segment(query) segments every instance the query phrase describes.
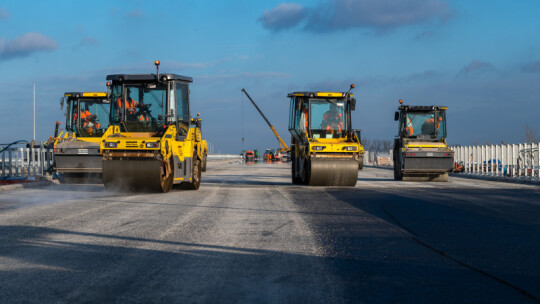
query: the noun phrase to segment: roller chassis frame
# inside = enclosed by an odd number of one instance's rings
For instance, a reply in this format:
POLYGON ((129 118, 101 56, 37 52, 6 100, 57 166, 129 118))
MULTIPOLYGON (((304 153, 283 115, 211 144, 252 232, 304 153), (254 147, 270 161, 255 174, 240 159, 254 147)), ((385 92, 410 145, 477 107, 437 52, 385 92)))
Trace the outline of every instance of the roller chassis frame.
POLYGON ((454 156, 452 151, 447 148, 428 149, 408 148, 402 148, 400 139, 396 139, 395 143, 395 147, 393 151, 394 175, 394 180, 415 181, 433 181, 444 182, 448 181, 448 175, 453 169, 454 156), (410 154, 414 154, 412 157, 410 154))

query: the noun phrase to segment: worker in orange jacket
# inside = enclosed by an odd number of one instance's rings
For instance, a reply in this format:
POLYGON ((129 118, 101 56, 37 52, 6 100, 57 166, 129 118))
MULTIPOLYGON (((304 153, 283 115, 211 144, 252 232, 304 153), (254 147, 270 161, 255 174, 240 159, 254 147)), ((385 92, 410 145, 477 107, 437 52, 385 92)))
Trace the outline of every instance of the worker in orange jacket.
MULTIPOLYGON (((437 130, 440 126, 440 122, 441 123, 443 119, 442 116, 438 116, 437 121, 437 125, 436 123, 437 130)), ((424 122, 429 123, 434 123, 434 121, 435 121, 433 117, 428 119, 424 122)))
POLYGON ((408 136, 412 136, 414 132, 414 131, 411 119, 407 116, 406 118, 407 118, 406 126, 406 130, 408 134, 408 136))
POLYGON ((97 120, 97 116, 92 114, 89 110, 88 104, 87 106, 86 104, 85 109, 81 109, 79 114, 78 116, 76 112, 74 115, 74 121, 76 121, 78 117, 80 117, 82 124, 83 128, 89 133, 92 134, 93 132, 93 128, 99 129, 101 128, 100 123, 95 120, 97 120))
POLYGON ((331 103, 329 111, 326 112, 323 116, 323 122, 326 126, 325 130, 333 134, 334 130, 337 130, 340 134, 344 128, 344 126, 342 114, 337 111, 337 106, 331 103))
MULTIPOLYGON (((139 105, 139 103, 131 98, 130 95, 131 91, 128 87, 126 94, 126 100, 125 104, 126 112, 128 115, 128 117, 132 117, 136 114, 137 108, 139 105)), ((119 110, 124 106, 122 97, 117 98, 117 109, 119 110)), ((134 120, 133 118, 130 120, 134 120)))

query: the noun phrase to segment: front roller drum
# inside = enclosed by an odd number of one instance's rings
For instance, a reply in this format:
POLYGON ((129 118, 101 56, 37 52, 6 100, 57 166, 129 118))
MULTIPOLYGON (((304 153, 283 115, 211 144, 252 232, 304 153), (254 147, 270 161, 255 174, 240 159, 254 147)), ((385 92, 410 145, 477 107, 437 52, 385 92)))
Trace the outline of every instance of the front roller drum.
POLYGON ((158 160, 152 159, 148 160, 103 160, 103 180, 104 184, 107 189, 126 189, 134 191, 163 192, 167 192, 171 190, 173 182, 173 174, 170 166, 167 171, 167 165, 158 160))
POLYGON ((307 184, 311 186, 355 186, 358 178, 358 161, 351 158, 344 159, 322 158, 312 158, 305 169, 309 177, 307 184))

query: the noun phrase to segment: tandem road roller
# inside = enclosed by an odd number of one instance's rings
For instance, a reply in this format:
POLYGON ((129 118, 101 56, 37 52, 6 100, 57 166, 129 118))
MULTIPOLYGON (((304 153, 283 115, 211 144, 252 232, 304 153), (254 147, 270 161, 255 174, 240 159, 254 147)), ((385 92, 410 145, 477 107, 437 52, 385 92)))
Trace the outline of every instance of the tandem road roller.
POLYGON ((454 152, 447 146, 446 137, 447 133, 446 128, 446 113, 447 107, 441 106, 413 106, 403 105, 401 100, 399 100, 400 105, 395 115, 395 120, 399 122, 398 135, 394 141, 393 157, 394 165, 394 180, 417 181, 437 181, 444 182, 448 181, 448 173, 453 170, 454 158, 454 152))
POLYGON ((288 94, 290 101, 289 131, 292 135, 291 143, 292 177, 292 183, 319 186, 356 186, 359 167, 364 155, 364 149, 360 141, 357 131, 351 128, 351 113, 355 108, 356 101, 350 91, 346 92, 295 92, 288 94))
POLYGON ((107 80, 111 81, 111 108, 110 112, 111 134, 103 139, 101 145, 103 157, 103 181, 106 187, 125 187, 136 190, 167 192, 176 184, 185 189, 198 189, 201 181, 202 161, 205 154, 199 121, 190 118, 189 84, 193 78, 175 74, 159 73, 159 61, 156 61, 157 74, 122 74, 108 75, 107 80))
POLYGON ((62 106, 66 105, 66 129, 54 138, 55 169, 60 181, 64 183, 101 182, 102 168, 102 157, 100 151, 100 146, 101 138, 104 136, 109 125, 109 110, 110 106, 107 93, 103 92, 66 92, 61 102, 62 106))

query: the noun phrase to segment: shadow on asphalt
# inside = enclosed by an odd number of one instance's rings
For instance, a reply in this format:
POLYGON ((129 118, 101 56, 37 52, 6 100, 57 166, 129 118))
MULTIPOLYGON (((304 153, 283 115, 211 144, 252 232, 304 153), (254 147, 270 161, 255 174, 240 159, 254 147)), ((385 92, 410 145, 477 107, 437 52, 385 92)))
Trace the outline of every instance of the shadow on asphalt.
POLYGON ((348 283, 348 294, 368 294, 376 290, 382 293, 389 292, 395 295, 385 300, 412 302, 468 302, 473 300, 483 302, 509 302, 537 300, 540 295, 540 259, 540 245, 537 241, 540 237, 540 203, 540 194, 531 190, 453 189, 436 190, 414 189, 377 190, 355 189, 325 189, 325 193, 336 199, 325 200, 326 195, 308 193, 290 188, 294 200, 306 214, 323 243, 329 244, 331 253, 338 259, 332 261, 344 282, 363 282, 357 285, 348 283), (325 215, 310 216, 310 213, 319 213, 323 210, 332 210, 336 215, 325 215), (379 266, 366 264, 366 258, 381 261, 379 266), (395 260, 403 263, 394 264, 395 260))
POLYGON ((209 302, 232 303, 244 302, 253 303, 280 302, 338 302, 341 294, 335 287, 335 282, 327 281, 321 266, 325 259, 321 257, 292 254, 276 251, 160 240, 134 237, 78 232, 49 228, 26 226, 0 226, 0 238, 2 242, 0 253, 0 303, 26 302, 87 302, 98 303, 119 302, 164 303, 209 302))

